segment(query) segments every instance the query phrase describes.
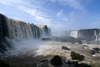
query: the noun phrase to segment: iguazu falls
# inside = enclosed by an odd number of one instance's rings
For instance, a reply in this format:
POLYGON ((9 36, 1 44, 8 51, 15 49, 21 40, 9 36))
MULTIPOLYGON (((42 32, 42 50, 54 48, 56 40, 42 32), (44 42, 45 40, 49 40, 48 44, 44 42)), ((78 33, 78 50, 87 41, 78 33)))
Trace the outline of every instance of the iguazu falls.
POLYGON ((93 0, 0 0, 0 67, 100 67, 100 1, 98 0, 97 1, 93 0))

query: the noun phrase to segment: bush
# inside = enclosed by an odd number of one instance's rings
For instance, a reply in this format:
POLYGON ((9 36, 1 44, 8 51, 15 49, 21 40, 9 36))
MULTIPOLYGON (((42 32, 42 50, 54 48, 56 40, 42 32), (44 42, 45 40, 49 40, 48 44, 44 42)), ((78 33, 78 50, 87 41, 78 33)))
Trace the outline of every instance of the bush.
POLYGON ((57 66, 63 65, 62 64, 61 56, 60 58, 57 54, 56 57, 55 55, 51 61, 50 61, 52 65, 57 66))
POLYGON ((5 61, 0 61, 0 67, 10 67, 10 65, 9 64, 4 62, 5 61))
POLYGON ((62 46, 62 49, 66 50, 70 50, 70 49, 64 46, 62 46))
POLYGON ((76 53, 72 51, 71 54, 72 59, 75 60, 84 60, 84 56, 79 54, 80 53, 76 53))

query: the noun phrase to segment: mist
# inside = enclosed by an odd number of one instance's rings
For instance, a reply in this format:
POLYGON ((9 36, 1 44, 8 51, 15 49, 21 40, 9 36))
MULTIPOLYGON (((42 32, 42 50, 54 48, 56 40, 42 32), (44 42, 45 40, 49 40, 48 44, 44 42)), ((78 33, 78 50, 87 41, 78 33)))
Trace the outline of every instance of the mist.
POLYGON ((14 42, 10 45, 13 45, 9 48, 6 49, 8 49, 3 55, 6 57, 13 56, 11 57, 15 56, 26 55, 27 56, 34 55, 36 53, 36 49, 37 51, 40 47, 41 46, 47 43, 48 42, 43 41, 39 39, 31 39, 29 40, 24 40, 20 42, 12 41, 14 42))

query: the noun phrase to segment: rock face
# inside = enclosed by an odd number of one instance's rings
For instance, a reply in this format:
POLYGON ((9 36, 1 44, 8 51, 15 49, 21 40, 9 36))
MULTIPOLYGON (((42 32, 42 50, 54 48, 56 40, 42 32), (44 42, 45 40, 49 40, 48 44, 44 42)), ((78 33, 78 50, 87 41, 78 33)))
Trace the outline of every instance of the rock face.
POLYGON ((54 58, 50 60, 52 61, 50 61, 52 65, 57 66, 63 65, 62 64, 62 62, 61 57, 60 57, 57 55, 53 57, 54 58))
POLYGON ((12 45, 11 43, 10 45, 11 41, 21 41, 27 39, 25 40, 36 38, 41 38, 46 37, 44 38, 48 37, 48 39, 51 35, 51 30, 46 26, 48 25, 36 25, 32 23, 30 24, 31 23, 27 23, 23 21, 12 19, 5 16, 1 14, 0 15, 0 52, 2 52, 3 53, 6 49, 7 51, 6 47, 12 45), (8 42, 9 40, 9 44, 8 46, 8 42))

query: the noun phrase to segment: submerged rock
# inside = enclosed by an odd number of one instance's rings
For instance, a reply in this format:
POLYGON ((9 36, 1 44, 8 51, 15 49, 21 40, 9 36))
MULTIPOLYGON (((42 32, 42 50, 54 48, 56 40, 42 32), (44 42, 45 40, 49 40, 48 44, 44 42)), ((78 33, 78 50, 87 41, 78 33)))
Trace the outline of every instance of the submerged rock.
POLYGON ((51 62, 51 64, 55 66, 59 66, 62 65, 62 61, 60 56, 57 55, 53 57, 50 62, 51 62))

